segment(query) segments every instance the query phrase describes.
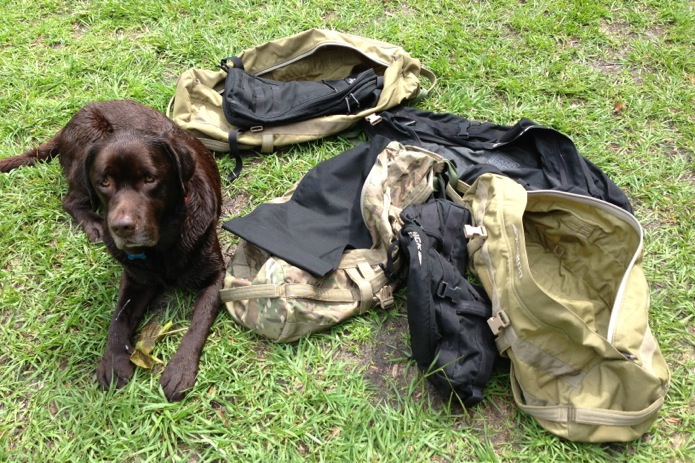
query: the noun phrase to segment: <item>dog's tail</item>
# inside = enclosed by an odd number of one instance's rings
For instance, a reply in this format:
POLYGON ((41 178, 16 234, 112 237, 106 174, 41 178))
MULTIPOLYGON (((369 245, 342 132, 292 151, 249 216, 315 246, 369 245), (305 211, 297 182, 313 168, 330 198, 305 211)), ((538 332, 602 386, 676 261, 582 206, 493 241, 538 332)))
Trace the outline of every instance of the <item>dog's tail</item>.
POLYGON ((51 159, 59 154, 60 141, 60 136, 61 132, 59 132, 46 142, 35 148, 31 148, 20 155, 3 158, 0 159, 0 172, 8 172, 16 168, 23 166, 30 166, 35 164, 40 161, 46 161, 51 159))

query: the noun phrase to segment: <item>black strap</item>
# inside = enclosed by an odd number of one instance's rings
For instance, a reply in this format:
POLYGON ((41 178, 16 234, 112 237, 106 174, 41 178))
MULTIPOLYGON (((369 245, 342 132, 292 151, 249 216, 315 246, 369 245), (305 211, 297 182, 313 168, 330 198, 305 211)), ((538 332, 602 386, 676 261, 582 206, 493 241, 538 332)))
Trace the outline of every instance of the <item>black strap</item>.
POLYGON ((379 266, 384 272, 385 275, 390 282, 395 280, 397 276, 397 270, 395 264, 395 262, 398 256, 400 241, 397 239, 390 243, 387 252, 387 263, 380 263, 379 266))
POLYGON ((233 67, 239 69, 244 70, 244 66, 242 61, 239 57, 235 56, 224 58, 223 58, 220 63, 219 67, 227 72, 229 68, 227 62, 231 61, 233 65, 233 67))
POLYGON ((453 303, 457 304, 456 311, 459 314, 466 314, 486 318, 491 316, 491 307, 487 304, 485 300, 481 298, 473 285, 464 280, 463 283, 464 287, 453 287, 445 281, 440 282, 436 290, 436 296, 450 299, 453 303))
POLYGON ((228 181, 231 182, 235 181, 239 176, 243 168, 243 164, 238 143, 238 138, 239 130, 231 130, 228 134, 228 141, 230 148, 230 155, 232 155, 235 161, 235 166, 232 172, 228 176, 228 181))
MULTIPOLYGON (((232 182, 238 179, 243 168, 243 164, 238 143, 239 130, 233 129, 228 134, 228 143, 230 147, 230 153, 233 157, 235 161, 235 166, 232 172, 227 177, 229 182, 232 182)), ((229 69, 227 63, 231 62, 234 68, 244 70, 244 66, 242 61, 237 55, 221 59, 220 68, 226 71, 229 69)))

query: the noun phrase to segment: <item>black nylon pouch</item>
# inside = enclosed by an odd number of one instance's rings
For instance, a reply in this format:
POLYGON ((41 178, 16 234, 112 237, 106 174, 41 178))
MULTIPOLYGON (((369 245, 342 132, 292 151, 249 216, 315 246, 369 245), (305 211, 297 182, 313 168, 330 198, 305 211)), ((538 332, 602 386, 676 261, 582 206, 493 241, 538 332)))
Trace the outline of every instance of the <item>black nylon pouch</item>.
POLYGON ((236 67, 226 69, 227 74, 223 96, 223 110, 225 117, 230 124, 246 129, 257 126, 269 126, 302 121, 323 116, 339 114, 352 114, 373 106, 377 103, 383 83, 383 78, 379 78, 372 68, 338 80, 306 81, 291 81, 285 82, 267 79, 256 76, 236 67))
POLYGON ((463 228, 466 223, 470 224, 470 214, 468 210, 444 199, 433 199, 422 205, 408 207, 400 213, 404 224, 400 233, 400 248, 409 263, 406 295, 410 336, 413 357, 428 379, 446 399, 455 393, 466 408, 483 400, 483 390, 489 381, 494 363, 498 355, 493 336, 486 320, 491 316, 491 303, 482 288, 466 280, 468 258, 463 228))

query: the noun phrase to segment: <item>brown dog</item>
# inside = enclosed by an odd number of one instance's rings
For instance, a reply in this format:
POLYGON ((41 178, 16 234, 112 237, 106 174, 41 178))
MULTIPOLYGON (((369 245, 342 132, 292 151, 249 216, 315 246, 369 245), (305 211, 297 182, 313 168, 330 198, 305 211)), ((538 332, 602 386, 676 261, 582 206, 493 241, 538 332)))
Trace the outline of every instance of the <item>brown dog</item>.
POLYGON ((133 348, 133 336, 149 304, 167 285, 198 289, 192 321, 178 349, 161 376, 160 383, 168 400, 180 400, 194 384, 201 352, 220 305, 219 293, 223 280, 224 264, 216 231, 221 206, 220 177, 214 158, 200 142, 180 129, 161 113, 132 101, 104 101, 90 104, 78 111, 63 129, 45 143, 18 156, 0 159, 0 172, 59 156, 69 187, 62 206, 82 227, 91 241, 103 241, 109 251, 124 267, 116 309, 110 325, 106 350, 97 371, 97 379, 104 388, 124 386, 133 375, 134 367, 129 358, 133 348))

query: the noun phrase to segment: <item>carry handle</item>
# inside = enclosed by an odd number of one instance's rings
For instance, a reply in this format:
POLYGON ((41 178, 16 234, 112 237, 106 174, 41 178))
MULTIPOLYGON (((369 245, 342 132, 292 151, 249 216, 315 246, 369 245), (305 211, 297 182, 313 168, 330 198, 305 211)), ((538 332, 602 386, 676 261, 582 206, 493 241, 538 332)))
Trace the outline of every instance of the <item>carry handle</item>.
POLYGON ((426 68, 422 67, 420 70, 420 76, 424 77, 429 81, 430 85, 428 88, 421 88, 417 95, 410 101, 416 103, 426 98, 429 94, 434 88, 437 82, 437 78, 435 74, 426 68))
POLYGON ((232 56, 225 58, 221 59, 219 66, 224 71, 228 72, 229 69, 228 62, 232 63, 233 67, 244 71, 244 66, 242 60, 237 56, 232 56))

